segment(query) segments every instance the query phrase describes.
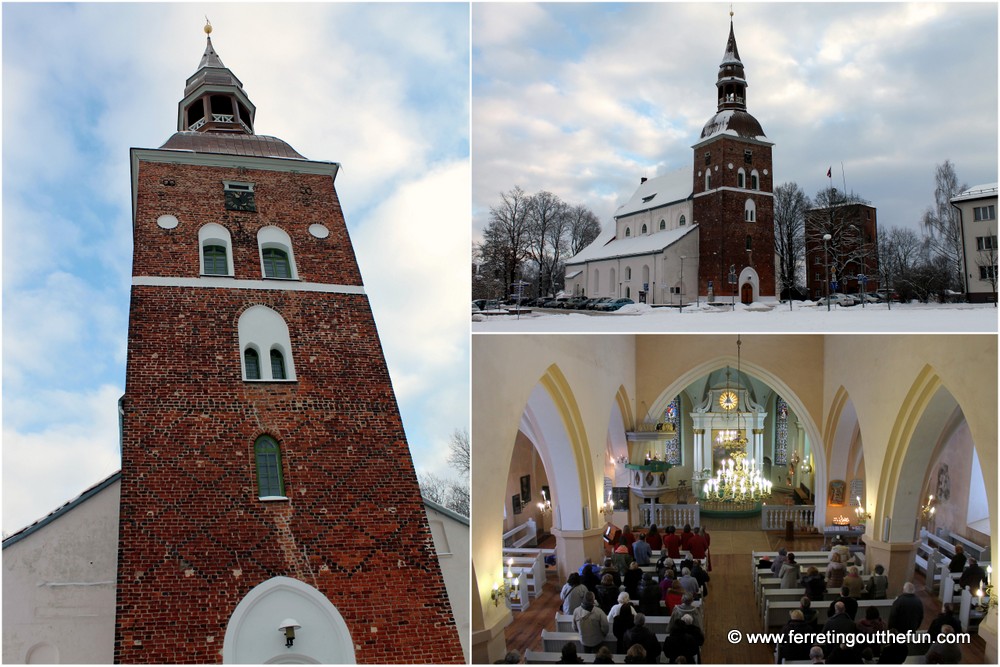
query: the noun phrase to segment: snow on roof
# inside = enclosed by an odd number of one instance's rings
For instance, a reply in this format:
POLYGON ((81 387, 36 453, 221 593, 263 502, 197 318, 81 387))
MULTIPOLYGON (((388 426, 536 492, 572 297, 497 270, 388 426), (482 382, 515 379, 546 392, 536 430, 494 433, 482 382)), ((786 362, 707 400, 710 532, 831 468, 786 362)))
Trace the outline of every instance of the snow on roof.
POLYGON ((953 202, 994 197, 998 197, 998 183, 990 183, 974 186, 967 189, 949 200, 953 202))
POLYGON ((647 180, 641 184, 628 201, 615 212, 616 219, 626 215, 659 207, 691 198, 693 191, 693 167, 689 166, 647 180))
POLYGON ((690 225, 667 231, 658 231, 651 234, 634 236, 627 238, 614 238, 614 229, 607 233, 602 233, 596 240, 575 256, 566 261, 567 267, 589 261, 646 254, 661 251, 679 240, 698 227, 695 225, 690 225))

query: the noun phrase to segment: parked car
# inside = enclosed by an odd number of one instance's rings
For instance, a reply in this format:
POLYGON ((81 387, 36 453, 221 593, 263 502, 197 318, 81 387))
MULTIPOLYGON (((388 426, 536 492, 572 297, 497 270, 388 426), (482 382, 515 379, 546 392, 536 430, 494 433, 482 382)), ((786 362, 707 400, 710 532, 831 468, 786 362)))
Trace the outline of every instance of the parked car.
POLYGON ((864 302, 868 304, 880 303, 882 300, 877 294, 865 293, 860 295, 864 302))
POLYGON ((626 305, 634 304, 634 300, 627 298, 620 298, 601 305, 600 311, 609 312, 616 311, 626 305))
POLYGON ((560 308, 563 302, 559 300, 554 298, 549 300, 545 301, 542 307, 547 308, 560 308))
MULTIPOLYGON (((830 305, 839 305, 845 307, 855 306, 858 303, 853 296, 841 293, 831 293, 829 296, 830 305)), ((821 298, 821 304, 823 301, 821 298)))
POLYGON ((503 309, 502 304, 497 300, 487 300, 481 310, 499 310, 503 309))
POLYGON ((471 302, 474 304, 480 309, 478 310, 483 310, 488 300, 486 299, 478 299, 471 302))
POLYGON ((573 297, 568 300, 563 304, 563 308, 568 309, 580 309, 590 300, 585 297, 573 297))
POLYGON ((471 304, 471 312, 474 313, 481 312, 481 309, 479 305, 474 301, 471 304))
POLYGON ((614 297, 600 297, 592 300, 587 306, 587 310, 598 310, 600 306, 601 306, 614 300, 614 297))

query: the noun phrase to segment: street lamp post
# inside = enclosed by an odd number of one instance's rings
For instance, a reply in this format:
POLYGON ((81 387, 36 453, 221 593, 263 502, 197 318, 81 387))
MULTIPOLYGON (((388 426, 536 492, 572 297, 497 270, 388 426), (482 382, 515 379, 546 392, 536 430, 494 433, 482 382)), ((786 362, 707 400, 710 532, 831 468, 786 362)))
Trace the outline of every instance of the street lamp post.
POLYGON ((680 268, 680 285, 681 289, 680 306, 680 311, 682 314, 683 310, 684 303, 683 303, 686 290, 684 282, 683 264, 687 256, 680 256, 681 263, 680 268))
POLYGON ((828 233, 823 235, 825 259, 826 278, 825 283, 826 303, 828 312, 830 311, 829 288, 829 266, 828 243, 833 237, 828 233))

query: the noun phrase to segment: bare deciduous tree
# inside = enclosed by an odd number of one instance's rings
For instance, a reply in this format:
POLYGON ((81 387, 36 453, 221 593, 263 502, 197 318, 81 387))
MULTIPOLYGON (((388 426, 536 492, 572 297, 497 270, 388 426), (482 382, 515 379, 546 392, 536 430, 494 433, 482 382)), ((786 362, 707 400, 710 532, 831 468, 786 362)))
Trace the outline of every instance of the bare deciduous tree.
POLYGON ((789 298, 789 305, 791 308, 791 294, 801 284, 800 274, 805 254, 805 224, 806 212, 810 207, 810 200, 795 182, 783 184, 774 189, 774 208, 775 252, 778 264, 778 278, 779 294, 789 298))
POLYGON ((450 439, 448 463, 458 474, 459 479, 448 478, 426 472, 417 474, 422 497, 445 507, 466 517, 470 517, 470 486, 469 475, 471 459, 470 442, 468 431, 455 429, 450 439))
POLYGON ((589 209, 582 205, 577 205, 570 208, 568 212, 570 223, 570 245, 569 250, 570 256, 576 255, 597 238, 601 230, 601 225, 596 215, 589 209))
POLYGON ((516 280, 522 264, 529 256, 528 237, 528 213, 530 198, 520 187, 516 186, 509 191, 500 195, 500 203, 490 208, 490 220, 484 232, 484 239, 479 249, 482 261, 482 269, 491 274, 488 279, 503 283, 496 297, 504 296, 512 283, 516 280))
POLYGON ((934 205, 926 210, 922 219, 925 232, 928 238, 931 252, 941 257, 950 268, 949 288, 960 290, 962 285, 963 264, 961 222, 958 210, 952 206, 950 200, 968 188, 964 183, 960 185, 954 166, 948 159, 936 166, 935 176, 934 205))

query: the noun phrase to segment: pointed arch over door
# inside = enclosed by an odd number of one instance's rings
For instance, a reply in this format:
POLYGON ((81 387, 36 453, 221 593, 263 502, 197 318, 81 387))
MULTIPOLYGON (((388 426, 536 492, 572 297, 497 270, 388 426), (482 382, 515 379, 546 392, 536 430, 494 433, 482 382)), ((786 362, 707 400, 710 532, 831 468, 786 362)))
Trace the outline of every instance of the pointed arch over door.
POLYGON ((356 662, 351 634, 341 614, 324 594, 312 586, 293 578, 279 576, 267 580, 250 590, 233 612, 227 628, 223 645, 223 662, 245 664, 352 664, 356 662), (286 647, 285 634, 278 629, 286 618, 293 618, 299 626, 292 647, 286 647))

